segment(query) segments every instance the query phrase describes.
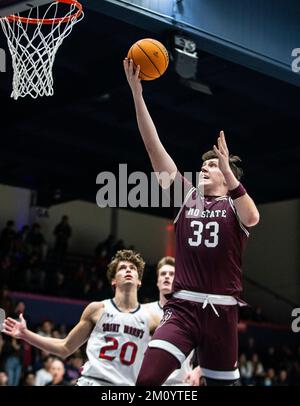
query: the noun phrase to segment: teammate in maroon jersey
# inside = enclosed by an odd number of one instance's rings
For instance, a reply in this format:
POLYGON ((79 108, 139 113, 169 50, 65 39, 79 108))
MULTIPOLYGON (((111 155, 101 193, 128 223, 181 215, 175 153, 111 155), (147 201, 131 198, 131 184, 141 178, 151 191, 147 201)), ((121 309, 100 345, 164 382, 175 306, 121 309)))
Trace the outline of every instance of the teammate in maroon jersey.
POLYGON ((259 213, 254 203, 240 182, 242 171, 237 165, 239 158, 229 154, 223 131, 221 131, 217 141, 212 150, 204 154, 197 188, 193 187, 178 171, 174 162, 162 145, 142 95, 142 87, 139 77, 139 66, 134 73, 132 60, 124 59, 124 68, 133 96, 139 130, 152 163, 153 168, 156 173, 166 172, 170 178, 160 181, 162 188, 168 189, 174 181, 184 183, 186 192, 184 201, 175 220, 176 238, 176 270, 172 296, 164 307, 164 316, 151 341, 145 355, 136 385, 161 385, 169 374, 180 365, 194 347, 197 351, 198 357, 207 385, 237 385, 239 381, 239 371, 237 366, 238 348, 238 305, 243 304, 239 297, 242 288, 241 275, 242 256, 249 234, 249 228, 257 224, 259 220, 259 213))

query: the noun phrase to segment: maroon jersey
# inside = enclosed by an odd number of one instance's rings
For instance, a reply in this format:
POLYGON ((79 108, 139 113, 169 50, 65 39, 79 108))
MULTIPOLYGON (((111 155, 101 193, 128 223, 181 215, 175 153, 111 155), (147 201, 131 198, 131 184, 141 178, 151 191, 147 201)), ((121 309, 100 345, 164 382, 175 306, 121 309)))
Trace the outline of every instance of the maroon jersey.
POLYGON ((176 234, 176 271, 173 286, 173 291, 186 290, 204 293, 230 295, 237 297, 242 289, 242 276, 241 271, 242 257, 249 234, 248 230, 240 221, 232 200, 229 196, 203 196, 198 188, 194 188, 189 182, 178 173, 176 178, 180 177, 185 186, 189 183, 189 191, 186 195, 186 198, 174 221, 176 234))

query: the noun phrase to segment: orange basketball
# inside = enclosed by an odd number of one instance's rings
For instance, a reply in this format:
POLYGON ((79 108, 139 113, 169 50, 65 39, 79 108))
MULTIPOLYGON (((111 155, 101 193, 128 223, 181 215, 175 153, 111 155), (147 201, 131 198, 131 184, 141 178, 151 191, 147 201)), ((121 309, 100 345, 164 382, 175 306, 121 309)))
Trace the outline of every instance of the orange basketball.
POLYGON ((148 39, 142 39, 133 44, 128 53, 127 57, 133 60, 135 67, 140 64, 140 72, 139 77, 143 80, 153 80, 163 75, 167 68, 169 63, 169 57, 168 52, 162 43, 156 40, 147 38, 148 39))

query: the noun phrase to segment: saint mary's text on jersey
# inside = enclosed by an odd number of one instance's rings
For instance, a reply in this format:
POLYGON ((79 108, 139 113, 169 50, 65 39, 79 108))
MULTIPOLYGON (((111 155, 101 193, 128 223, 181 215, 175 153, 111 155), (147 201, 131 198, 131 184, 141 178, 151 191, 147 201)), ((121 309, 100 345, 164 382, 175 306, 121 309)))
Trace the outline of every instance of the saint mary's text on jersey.
POLYGON ((135 337, 142 339, 144 335, 144 330, 133 327, 127 325, 121 326, 123 327, 123 331, 120 331, 120 324, 112 323, 104 323, 103 326, 103 332, 111 332, 122 333, 134 336, 135 337))

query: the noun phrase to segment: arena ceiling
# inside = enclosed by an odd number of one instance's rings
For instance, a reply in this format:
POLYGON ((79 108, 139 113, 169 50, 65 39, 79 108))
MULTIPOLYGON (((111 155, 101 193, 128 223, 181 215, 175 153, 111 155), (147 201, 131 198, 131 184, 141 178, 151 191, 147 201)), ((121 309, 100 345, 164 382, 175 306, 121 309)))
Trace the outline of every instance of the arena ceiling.
MULTIPOLYGON (((54 67, 55 95, 34 100, 29 98, 14 100, 10 98, 12 75, 10 57, 7 57, 7 70, 0 73, 1 129, 0 154, 0 183, 30 188, 38 191, 39 204, 48 206, 60 200, 55 198, 58 189, 62 200, 75 199, 95 200, 97 190, 96 177, 100 171, 113 171, 118 175, 118 164, 128 163, 128 171, 142 171, 150 174, 151 167, 137 129, 131 95, 122 69, 122 60, 131 44, 138 39, 151 36, 166 43, 168 32, 153 33, 86 8, 84 20, 77 25, 58 51, 54 67)), ((181 171, 196 171, 200 165, 202 152, 212 147, 220 130, 224 129, 231 151, 242 157, 245 174, 245 184, 258 203, 275 201, 300 197, 298 182, 300 171, 300 149, 299 134, 300 124, 299 101, 299 87, 270 77, 198 50, 199 58, 197 78, 211 89, 211 96, 186 86, 175 71, 173 62, 164 77, 156 81, 144 84, 144 95, 163 142, 181 171)), ((171 215, 167 209, 148 209, 152 214, 171 215)), ((6 38, 0 33, 0 47, 7 50, 6 38)))

